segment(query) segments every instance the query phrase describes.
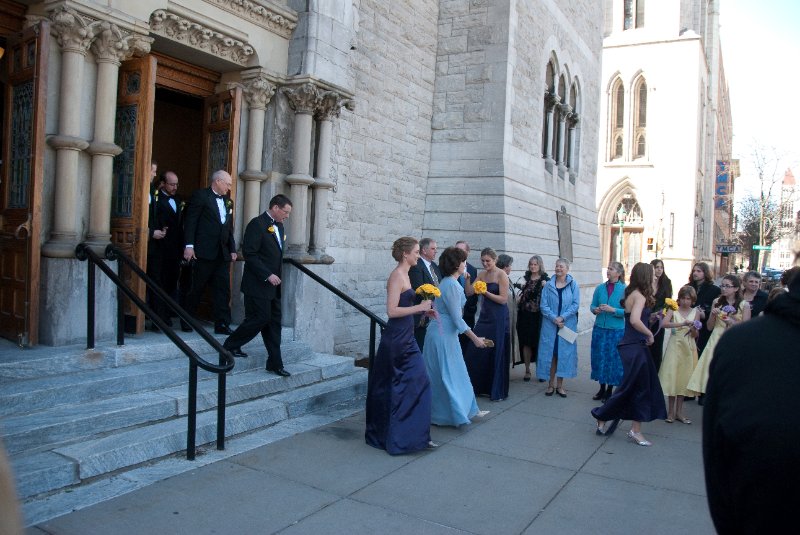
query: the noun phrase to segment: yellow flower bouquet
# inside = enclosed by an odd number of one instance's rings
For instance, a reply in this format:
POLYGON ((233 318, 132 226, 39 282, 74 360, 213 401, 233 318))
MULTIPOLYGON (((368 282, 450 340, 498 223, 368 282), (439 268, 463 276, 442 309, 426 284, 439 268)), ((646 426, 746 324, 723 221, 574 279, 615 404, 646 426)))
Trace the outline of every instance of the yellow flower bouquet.
POLYGON ((474 292, 478 295, 482 295, 486 293, 487 291, 487 285, 484 281, 480 280, 478 280, 473 284, 473 288, 474 292))
MULTIPOLYGON (((441 296, 441 292, 438 287, 432 284, 423 284, 416 289, 415 293, 420 296, 422 300, 432 300, 441 296)), ((427 313, 420 318, 419 326, 421 327, 425 325, 428 320, 428 315, 427 313)), ((438 318, 432 304, 433 317, 438 318)))
POLYGON ((423 284, 417 288, 415 293, 420 296, 424 300, 431 300, 441 296, 441 292, 437 287, 432 284, 423 284))
POLYGON ((678 309, 678 303, 674 300, 670 298, 666 298, 668 299, 665 299, 664 307, 665 313, 668 309, 674 311, 678 309))

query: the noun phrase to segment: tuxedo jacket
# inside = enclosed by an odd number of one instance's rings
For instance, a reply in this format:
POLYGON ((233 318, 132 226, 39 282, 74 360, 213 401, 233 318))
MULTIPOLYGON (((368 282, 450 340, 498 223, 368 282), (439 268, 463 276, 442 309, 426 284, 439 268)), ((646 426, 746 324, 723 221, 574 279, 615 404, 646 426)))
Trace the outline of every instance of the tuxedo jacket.
POLYGON ((177 195, 172 197, 176 206, 175 211, 169 203, 170 197, 158 189, 151 197, 149 224, 149 232, 148 255, 155 255, 167 260, 181 260, 185 243, 183 234, 181 200, 177 195), (153 239, 153 232, 164 228, 168 227, 166 236, 160 240, 153 239))
MULTIPOLYGON (((435 284, 429 272, 424 263, 423 259, 420 258, 415 266, 412 266, 409 270, 409 277, 412 289, 416 290, 420 286, 424 284, 433 284, 438 287, 438 282, 435 284)), ((441 274, 437 264, 432 262, 431 265, 431 269, 435 271, 439 281, 441 281, 441 274)))
MULTIPOLYGON (((470 328, 474 327, 475 321, 475 316, 477 311, 478 295, 474 294, 468 297, 464 306, 463 318, 470 328)), ((477 277, 477 269, 467 262, 466 269, 470 276, 470 284, 474 284, 477 277)))
POLYGON ((236 252, 233 234, 233 213, 231 200, 228 195, 223 197, 227 216, 225 224, 221 223, 218 206, 215 195, 210 187, 194 191, 185 211, 184 236, 185 244, 193 244, 197 259, 214 260, 218 258, 220 253, 225 261, 231 261, 231 253, 236 252))
POLYGON ((275 286, 267 281, 268 277, 273 274, 282 279, 282 267, 283 249, 278 243, 276 234, 280 233, 281 242, 285 248, 285 234, 283 224, 273 222, 270 216, 265 212, 250 221, 246 227, 242 244, 242 252, 245 258, 241 287, 242 293, 256 298, 271 299, 280 298, 280 291, 281 285, 275 286))

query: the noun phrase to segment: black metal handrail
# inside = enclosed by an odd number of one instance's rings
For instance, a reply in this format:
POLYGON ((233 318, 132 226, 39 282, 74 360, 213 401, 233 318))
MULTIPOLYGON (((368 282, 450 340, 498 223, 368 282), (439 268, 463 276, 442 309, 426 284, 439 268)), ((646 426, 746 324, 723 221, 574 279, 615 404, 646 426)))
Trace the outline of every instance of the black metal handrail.
POLYGON ((376 327, 380 325, 381 331, 387 327, 387 323, 368 309, 315 273, 294 258, 283 258, 283 263, 289 263, 304 273, 343 300, 370 319, 369 365, 371 369, 375 354, 376 334, 376 327))
POLYGON ((124 304, 123 293, 138 308, 189 358, 188 410, 187 419, 187 460, 195 460, 198 368, 217 374, 217 450, 224 450, 226 394, 226 374, 233 369, 235 363, 232 355, 190 315, 165 292, 127 255, 112 244, 108 245, 105 250, 105 257, 109 260, 118 260, 121 274, 124 265, 145 282, 146 286, 173 311, 183 321, 187 323, 208 343, 219 353, 219 364, 214 364, 202 358, 182 340, 172 328, 157 314, 126 284, 121 276, 116 273, 84 242, 76 247, 75 256, 82 261, 88 261, 87 310, 87 349, 93 349, 95 345, 95 265, 117 286, 117 345, 124 345, 124 304))

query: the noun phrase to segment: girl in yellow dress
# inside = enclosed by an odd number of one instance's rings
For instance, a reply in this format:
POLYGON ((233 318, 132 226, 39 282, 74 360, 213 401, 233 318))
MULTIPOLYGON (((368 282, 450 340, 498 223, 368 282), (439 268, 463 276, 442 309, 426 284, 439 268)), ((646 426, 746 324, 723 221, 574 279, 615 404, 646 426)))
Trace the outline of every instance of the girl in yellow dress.
POLYGON ((726 275, 720 285, 721 294, 713 304, 706 327, 712 331, 710 338, 700 357, 700 361, 695 369, 687 386, 689 390, 700 393, 705 393, 708 380, 710 365, 715 347, 723 332, 730 326, 750 319, 751 313, 749 305, 742 297, 740 279, 734 275, 726 275))
POLYGON ((702 327, 702 311, 698 308, 693 308, 696 301, 696 292, 691 286, 687 285, 681 288, 678 293, 678 309, 674 311, 668 311, 665 318, 664 329, 672 329, 659 372, 659 377, 663 392, 668 398, 668 414, 666 422, 671 423, 675 420, 685 424, 691 424, 691 420, 683 416, 682 410, 684 397, 692 394, 686 387, 698 361, 696 341, 698 334, 698 329, 702 327))

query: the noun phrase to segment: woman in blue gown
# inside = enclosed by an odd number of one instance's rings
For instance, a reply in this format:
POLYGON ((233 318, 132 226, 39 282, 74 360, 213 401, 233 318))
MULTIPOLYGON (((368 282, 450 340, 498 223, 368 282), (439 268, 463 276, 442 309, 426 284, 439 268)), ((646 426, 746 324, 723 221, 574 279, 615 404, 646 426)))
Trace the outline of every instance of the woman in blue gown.
POLYGON ((632 420, 632 426, 627 436, 635 443, 642 446, 652 446, 651 442, 645 439, 641 432, 641 422, 648 422, 657 419, 665 419, 667 415, 663 392, 648 346, 653 345, 654 337, 648 326, 651 308, 654 302, 653 291, 654 274, 652 265, 639 262, 635 265, 631 273, 630 283, 625 292, 623 302, 625 310, 625 331, 618 348, 624 371, 621 383, 605 404, 590 411, 597 420, 597 434, 607 435, 612 433, 620 419, 632 420))
POLYGON ((387 307, 388 325, 383 331, 379 347, 370 367, 366 405, 366 424, 365 441, 371 446, 382 449, 393 455, 402 454, 437 446, 430 440, 431 406, 431 390, 421 353, 414 337, 415 314, 431 314, 432 301, 425 300, 414 306, 415 294, 409 281, 408 269, 419 260, 419 246, 416 239, 405 237, 394 241, 391 255, 399 263, 389 276, 387 284, 387 307))
MULTIPOLYGON (((496 266, 497 255, 493 249, 487 247, 481 251, 481 260, 484 270, 476 277, 476 281, 486 282, 487 290, 483 297, 479 319, 474 328, 474 332, 477 336, 494 341, 494 347, 487 348, 467 347, 464 357, 475 395, 489 396, 492 401, 499 401, 508 397, 509 385, 509 353, 506 349, 506 341, 509 334, 509 316, 507 304, 509 289, 509 282, 507 274, 496 266)), ((467 287, 467 294, 471 295, 474 287, 467 287)))
POLYGON ((470 423, 472 417, 483 415, 479 410, 464 360, 458 336, 461 332, 468 337, 476 347, 484 348, 484 340, 475 335, 462 318, 462 312, 466 299, 464 290, 457 280, 465 271, 467 254, 464 250, 454 247, 449 247, 440 255, 439 266, 442 277, 439 286, 441 297, 436 300, 434 304, 439 317, 428 326, 423 350, 423 356, 431 386, 432 396, 431 423, 438 425, 458 426, 470 423))

